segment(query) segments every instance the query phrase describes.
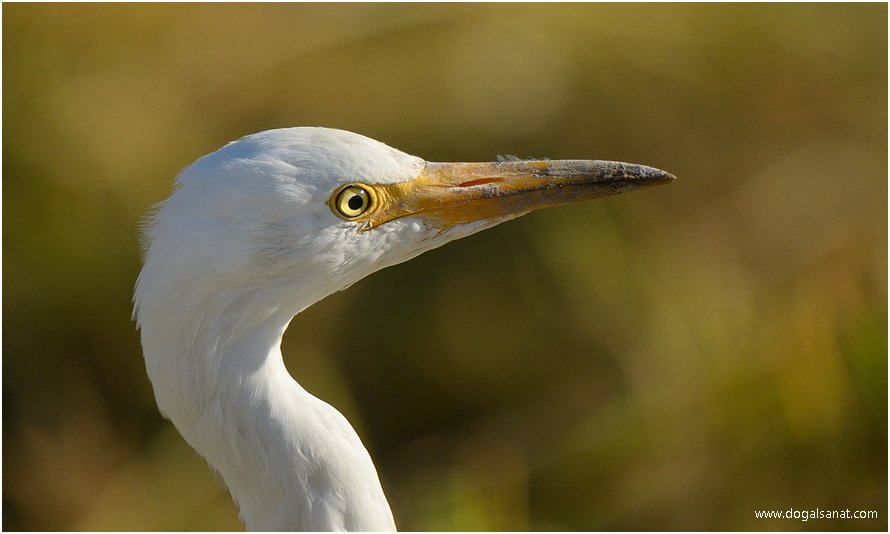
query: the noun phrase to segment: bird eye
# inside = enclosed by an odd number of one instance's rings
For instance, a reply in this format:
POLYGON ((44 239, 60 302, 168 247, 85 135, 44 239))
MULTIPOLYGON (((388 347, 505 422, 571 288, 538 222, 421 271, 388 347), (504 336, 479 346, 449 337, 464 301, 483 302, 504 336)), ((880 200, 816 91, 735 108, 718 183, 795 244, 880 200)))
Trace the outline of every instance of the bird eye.
POLYGON ((352 219, 363 214, 371 207, 373 196, 368 189, 362 186, 353 184, 346 186, 337 192, 334 197, 332 203, 335 213, 344 218, 348 219, 352 219))

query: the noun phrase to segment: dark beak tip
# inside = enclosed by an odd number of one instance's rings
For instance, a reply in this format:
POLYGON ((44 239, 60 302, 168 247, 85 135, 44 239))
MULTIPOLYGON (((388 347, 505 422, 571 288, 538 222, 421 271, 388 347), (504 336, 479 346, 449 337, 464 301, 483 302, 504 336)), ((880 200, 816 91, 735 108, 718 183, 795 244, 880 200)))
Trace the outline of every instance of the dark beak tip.
POLYGON ((671 183, 677 180, 676 176, 668 172, 657 169, 653 169, 653 171, 650 176, 650 180, 653 185, 661 185, 671 183))

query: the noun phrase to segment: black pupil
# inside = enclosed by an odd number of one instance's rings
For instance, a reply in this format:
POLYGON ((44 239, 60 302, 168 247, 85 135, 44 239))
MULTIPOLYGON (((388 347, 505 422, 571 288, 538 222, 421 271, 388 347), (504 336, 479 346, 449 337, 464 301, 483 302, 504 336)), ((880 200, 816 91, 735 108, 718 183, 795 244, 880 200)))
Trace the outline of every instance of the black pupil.
POLYGON ((349 208, 353 210, 357 210, 361 208, 364 204, 364 200, 360 195, 356 194, 350 198, 347 203, 349 208))

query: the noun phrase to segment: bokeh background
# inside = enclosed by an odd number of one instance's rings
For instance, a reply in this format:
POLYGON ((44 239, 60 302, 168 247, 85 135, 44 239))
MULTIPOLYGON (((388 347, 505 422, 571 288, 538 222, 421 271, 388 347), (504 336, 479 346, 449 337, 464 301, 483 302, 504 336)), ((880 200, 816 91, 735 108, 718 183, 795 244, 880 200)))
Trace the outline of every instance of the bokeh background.
POLYGON ((198 157, 248 133, 276 127, 316 124, 356 131, 432 161, 492 160, 498 155, 622 160, 665 168, 680 178, 669 186, 529 215, 374 275, 295 318, 285 338, 286 365, 305 387, 346 413, 371 451, 400 528, 410 530, 887 530, 887 223, 887 4, 643 5, 549 4, 227 4, 3 4, 3 292, 2 299, 3 529, 8 530, 235 530, 244 528, 221 482, 156 411, 131 313, 132 288, 140 267, 137 226, 150 205, 168 196, 175 174, 198 157), (876 519, 756 519, 755 510, 816 510, 877 511, 876 519))

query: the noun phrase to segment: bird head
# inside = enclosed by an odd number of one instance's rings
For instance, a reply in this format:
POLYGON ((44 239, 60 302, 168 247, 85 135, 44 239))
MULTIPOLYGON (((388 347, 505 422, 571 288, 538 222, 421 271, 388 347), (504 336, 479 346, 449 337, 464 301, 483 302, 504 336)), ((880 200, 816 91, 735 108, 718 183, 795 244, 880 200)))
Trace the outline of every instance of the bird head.
POLYGON ((188 332, 200 331, 195 318, 213 316, 217 325, 236 330, 246 321, 264 321, 272 316, 283 322, 324 296, 348 286, 375 271, 538 208, 571 203, 670 182, 674 177, 658 169, 622 163, 581 160, 508 160, 486 163, 431 163, 399 151, 361 135, 327 128, 292 128, 267 131, 242 138, 196 161, 179 175, 173 195, 157 206, 145 229, 145 265, 136 286, 136 315, 141 324, 158 308, 181 316, 169 320, 188 332))

